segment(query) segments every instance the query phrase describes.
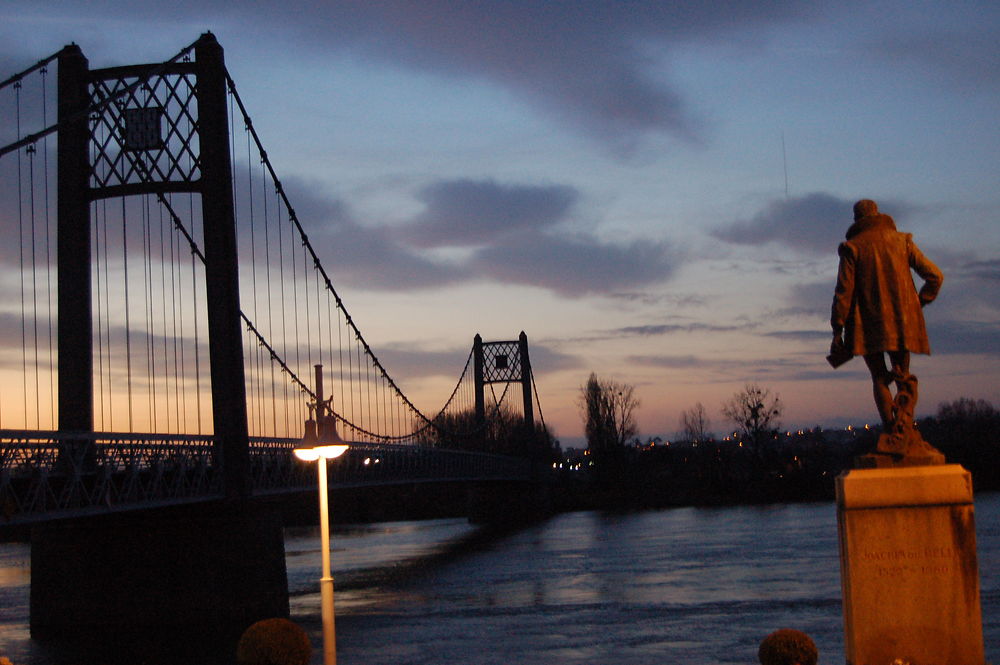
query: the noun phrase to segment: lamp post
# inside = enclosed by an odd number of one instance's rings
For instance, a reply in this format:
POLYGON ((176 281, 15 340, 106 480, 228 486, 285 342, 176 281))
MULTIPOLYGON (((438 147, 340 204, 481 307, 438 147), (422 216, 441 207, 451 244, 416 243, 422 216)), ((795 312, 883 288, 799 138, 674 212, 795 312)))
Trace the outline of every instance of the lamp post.
POLYGON ((319 484, 320 520, 322 556, 322 576, 320 580, 323 647, 324 665, 336 665, 336 654, 334 612, 334 590, 330 567, 330 545, 327 478, 327 460, 341 456, 348 448, 347 444, 337 444, 294 449, 294 455, 304 461, 317 461, 319 484))

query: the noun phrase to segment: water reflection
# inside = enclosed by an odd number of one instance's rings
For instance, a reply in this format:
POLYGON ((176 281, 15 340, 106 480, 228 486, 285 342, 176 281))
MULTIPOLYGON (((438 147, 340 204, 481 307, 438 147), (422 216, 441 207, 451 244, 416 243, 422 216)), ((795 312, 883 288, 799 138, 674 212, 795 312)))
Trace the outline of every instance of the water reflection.
MULTIPOLYGON (((778 594, 787 601, 839 598, 839 566, 835 533, 823 535, 817 526, 815 506, 804 520, 795 520, 793 508, 778 512, 759 509, 681 510, 658 513, 621 515, 578 513, 558 516, 544 524, 499 538, 466 561, 456 561, 436 573, 438 584, 407 600, 424 606, 452 604, 506 608, 596 604, 678 604, 766 600, 778 594), (781 528, 762 539, 759 532, 761 518, 781 528), (801 539, 809 541, 811 556, 805 559, 801 548, 789 545, 801 539), (776 514, 777 522, 765 519, 776 514)), ((384 586, 368 603, 357 603, 367 611, 377 610, 381 604, 404 605, 384 586)), ((836 521, 831 508, 823 511, 827 528, 836 521)), ((351 560, 349 544, 344 559, 351 560)))

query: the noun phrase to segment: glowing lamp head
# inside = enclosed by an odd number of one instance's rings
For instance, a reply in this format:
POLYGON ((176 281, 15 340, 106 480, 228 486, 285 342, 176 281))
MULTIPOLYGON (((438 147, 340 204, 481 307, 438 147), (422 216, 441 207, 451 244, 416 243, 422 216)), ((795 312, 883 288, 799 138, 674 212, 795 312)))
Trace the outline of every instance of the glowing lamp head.
POLYGON ((310 462, 316 461, 321 458, 325 460, 336 458, 342 455, 348 449, 349 445, 326 445, 306 448, 297 448, 293 451, 296 457, 301 460, 310 462))

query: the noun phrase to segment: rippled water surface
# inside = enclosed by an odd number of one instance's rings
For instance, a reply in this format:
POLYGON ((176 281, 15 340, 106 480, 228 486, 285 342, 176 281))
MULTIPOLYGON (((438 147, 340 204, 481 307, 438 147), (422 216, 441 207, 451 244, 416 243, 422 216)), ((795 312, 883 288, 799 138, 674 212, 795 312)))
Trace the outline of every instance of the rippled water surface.
MULTIPOLYGON (((812 635, 820 649, 820 663, 844 663, 835 510, 833 504, 797 504, 759 507, 689 508, 622 514, 587 512, 559 515, 543 523, 502 535, 485 535, 460 520, 379 524, 334 532, 333 565, 336 582, 338 661, 341 665, 491 664, 560 665, 601 663, 611 665, 754 663, 760 638, 778 627, 796 627, 812 635)), ((63 665, 58 659, 27 640, 28 547, 22 545, 1 545, 0 556, 0 655, 12 654, 17 665, 63 665)), ((977 496, 976 513, 987 660, 1000 661, 1000 495, 977 496)), ((286 550, 293 619, 305 626, 319 646, 318 537, 314 528, 287 531, 286 550)))
MULTIPOLYGON (((507 536, 474 545, 457 556, 401 580, 338 594, 338 642, 342 663, 399 664, 409 663, 636 664, 667 663, 688 664, 756 662, 756 648, 762 637, 778 627, 796 627, 812 635, 821 651, 821 663, 844 663, 835 507, 831 504, 801 504, 760 507, 690 508, 629 514, 571 513, 507 536)), ((977 525, 987 657, 992 662, 1000 662, 1000 577, 1000 496, 988 495, 977 498, 977 525)), ((315 596, 293 600, 293 612, 305 622, 316 614, 315 596)))

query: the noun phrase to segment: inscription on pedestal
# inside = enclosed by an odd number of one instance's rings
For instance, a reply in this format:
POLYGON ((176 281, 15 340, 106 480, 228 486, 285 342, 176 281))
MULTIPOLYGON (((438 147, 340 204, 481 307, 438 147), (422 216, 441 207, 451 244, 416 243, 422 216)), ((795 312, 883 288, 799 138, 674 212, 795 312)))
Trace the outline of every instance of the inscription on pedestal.
POLYGON ((862 551, 860 560, 876 564, 876 573, 878 577, 899 577, 915 575, 938 575, 947 574, 954 569, 954 561, 957 557, 957 551, 948 547, 928 547, 924 548, 903 549, 880 551, 862 551))

